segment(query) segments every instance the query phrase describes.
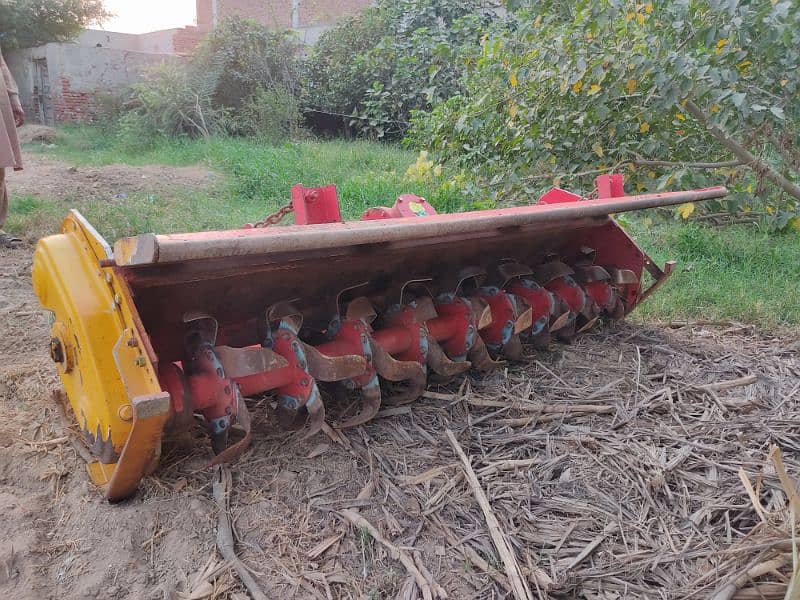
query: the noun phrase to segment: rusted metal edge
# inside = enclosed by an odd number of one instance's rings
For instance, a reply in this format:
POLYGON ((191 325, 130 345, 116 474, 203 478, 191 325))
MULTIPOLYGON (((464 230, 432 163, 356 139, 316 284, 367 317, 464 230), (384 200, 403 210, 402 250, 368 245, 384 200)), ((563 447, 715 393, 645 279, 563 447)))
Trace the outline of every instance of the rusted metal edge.
POLYGON ((118 240, 114 246, 114 255, 117 266, 131 266, 201 260, 230 256, 243 256, 282 252, 297 252, 371 244, 484 233, 489 230, 544 224, 566 223, 579 219, 605 217, 611 214, 723 197, 728 193, 724 186, 697 190, 630 196, 546 205, 538 205, 430 216, 422 218, 404 218, 282 227, 267 229, 249 229, 164 235, 147 234, 118 240))

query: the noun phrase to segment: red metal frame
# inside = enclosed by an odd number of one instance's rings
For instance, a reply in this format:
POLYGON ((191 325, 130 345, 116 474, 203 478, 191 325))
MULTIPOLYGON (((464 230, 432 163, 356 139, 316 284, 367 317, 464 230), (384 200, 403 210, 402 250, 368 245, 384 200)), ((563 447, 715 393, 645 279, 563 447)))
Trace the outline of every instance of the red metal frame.
MULTIPOLYGON (((361 221, 342 223, 335 186, 310 188, 297 184, 290 190, 296 226, 161 236, 141 236, 121 246, 114 259, 128 282, 158 286, 164 276, 156 268, 148 280, 146 264, 166 268, 177 262, 190 283, 199 280, 187 264, 200 271, 215 261, 261 259, 281 265, 286 257, 295 262, 319 260, 334 250, 349 259, 366 260, 370 247, 382 247, 384 262, 396 251, 409 253, 421 239, 433 247, 446 242, 458 249, 487 237, 496 242, 512 240, 497 252, 527 244, 530 237, 547 234, 562 258, 584 257, 574 280, 572 267, 541 254, 539 266, 530 271, 520 270, 510 280, 497 283, 498 287, 478 287, 460 297, 457 289, 442 289, 434 304, 435 314, 415 311, 416 304, 398 305, 386 312, 375 330, 367 316, 336 319, 328 330, 329 340, 310 348, 298 338, 299 325, 267 324, 270 348, 285 361, 267 371, 227 378, 208 340, 189 358, 177 362, 173 343, 158 373, 163 389, 170 393, 172 423, 190 421, 192 412, 201 412, 210 423, 236 418, 239 395, 250 396, 275 389, 284 408, 296 411, 317 401, 319 394, 306 357, 360 357, 355 369, 318 375, 324 381, 347 380, 362 392, 372 407, 348 423, 360 424, 381 405, 378 375, 389 381, 412 381, 429 362, 438 373, 465 368, 467 357, 476 367, 497 365, 486 353, 486 346, 498 357, 511 340, 520 349, 517 332, 539 346, 550 341, 550 331, 569 341, 578 327, 590 327, 599 313, 617 319, 664 281, 671 271, 670 262, 662 271, 611 218, 612 213, 723 196, 724 188, 625 197, 622 176, 616 173, 596 178, 597 199, 589 200, 556 187, 543 195, 535 205, 442 215, 421 197, 402 194, 391 208, 375 207, 365 212, 361 221), (652 274, 656 282, 644 292, 639 287, 643 270, 652 274), (520 307, 530 308, 531 321, 518 325, 520 307), (561 235, 568 226, 580 230, 580 236, 561 235), (611 278, 601 267, 618 274, 625 270, 625 277, 611 278), (492 318, 484 317, 487 304, 492 318)), ((262 291, 253 287, 246 307, 220 330, 220 337, 248 340, 242 345, 250 347, 255 318, 249 308, 256 305, 262 291)), ((232 289, 258 271, 262 263, 250 262, 228 284, 232 289)), ((380 264, 388 273, 412 272, 396 257, 391 267, 380 264)), ((435 265, 439 257, 429 252, 425 265, 435 265)), ((325 409, 314 408, 320 424, 325 409)), ((316 272, 331 285, 330 273, 316 272)), ((297 280, 286 286, 298 292, 297 280)), ((159 351, 166 347, 159 338, 159 351)))

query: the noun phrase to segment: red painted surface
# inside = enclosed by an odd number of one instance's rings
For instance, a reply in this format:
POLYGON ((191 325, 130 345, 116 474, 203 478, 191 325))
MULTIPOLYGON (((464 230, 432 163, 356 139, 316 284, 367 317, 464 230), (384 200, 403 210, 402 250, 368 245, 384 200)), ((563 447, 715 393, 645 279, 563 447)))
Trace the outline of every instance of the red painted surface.
POLYGON ((294 220, 297 225, 305 225, 342 222, 336 189, 335 185, 313 188, 306 188, 298 184, 291 188, 291 200, 294 213, 294 220))
POLYGON ((598 198, 604 198, 621 197, 625 195, 624 188, 623 175, 619 173, 615 173, 598 176, 595 180, 598 198))

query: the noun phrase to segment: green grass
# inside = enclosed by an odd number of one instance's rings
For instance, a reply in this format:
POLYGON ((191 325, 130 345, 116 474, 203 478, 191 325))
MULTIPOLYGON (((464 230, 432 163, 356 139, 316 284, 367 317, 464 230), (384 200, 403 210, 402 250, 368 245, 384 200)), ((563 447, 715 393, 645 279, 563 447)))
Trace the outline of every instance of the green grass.
POLYGON ((800 325, 800 236, 796 231, 783 234, 765 234, 752 225, 739 225, 720 228, 703 227, 690 223, 664 224, 646 227, 641 221, 634 221, 629 231, 659 264, 671 258, 677 261, 676 272, 659 290, 637 309, 637 314, 646 319, 671 320, 691 319, 722 320, 730 319, 770 327, 800 325))
MULTIPOLYGON (((359 141, 305 141, 272 147, 249 139, 174 140, 164 142, 147 151, 135 151, 120 146, 114 137, 91 127, 74 127, 61 130, 53 148, 37 145, 28 149, 80 166, 99 166, 120 163, 135 165, 162 164, 178 166, 201 164, 222 174, 221 182, 209 190, 177 190, 171 194, 135 195, 123 200, 110 200, 12 198, 8 230, 25 234, 54 232, 67 209, 76 205, 109 240, 141 232, 168 232, 230 228, 262 217, 287 201, 290 187, 299 182, 309 186, 336 183, 344 217, 355 218, 369 206, 392 203, 400 193, 411 191, 424 196, 441 211, 464 210, 457 196, 439 191, 439 181, 409 181, 404 172, 417 156, 395 146, 359 141)), ((637 310, 637 318, 649 320, 729 319, 771 327, 800 325, 800 234, 766 235, 751 225, 711 228, 682 223, 646 224, 635 216, 625 220, 630 233, 661 264, 668 259, 678 260, 676 272, 664 286, 637 310)))
MULTIPOLYGON (((68 127, 60 130, 52 148, 41 144, 30 145, 28 149, 75 165, 96 167, 113 164, 144 165, 159 164, 177 166, 201 164, 226 176, 224 183, 212 189, 177 192, 168 197, 164 195, 131 197, 122 202, 93 201, 77 198, 70 199, 104 235, 115 237, 148 231, 171 232, 189 229, 229 228, 260 219, 288 201, 291 186, 297 183, 312 186, 336 183, 344 218, 356 218, 367 208, 377 205, 392 205, 399 194, 412 191, 424 197, 438 209, 445 212, 457 210, 460 205, 458 196, 440 191, 438 181, 411 182, 404 174, 417 155, 398 147, 366 141, 304 141, 274 146, 243 138, 181 139, 165 141, 148 150, 134 150, 121 145, 115 137, 98 128, 86 127, 68 127)), ((12 200, 10 230, 24 231, 34 224, 17 210, 27 199, 12 200)), ((48 207, 42 207, 45 217, 49 217, 48 207)), ((37 225, 42 225, 40 212, 37 225)))

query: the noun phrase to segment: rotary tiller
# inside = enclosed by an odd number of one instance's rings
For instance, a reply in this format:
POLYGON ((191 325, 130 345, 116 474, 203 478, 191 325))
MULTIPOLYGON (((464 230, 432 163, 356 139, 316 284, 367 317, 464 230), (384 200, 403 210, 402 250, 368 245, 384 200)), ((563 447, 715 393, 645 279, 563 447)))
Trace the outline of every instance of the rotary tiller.
POLYGON ((441 215, 421 197, 403 194, 391 208, 372 208, 356 222, 342 222, 334 186, 291 189, 295 225, 169 235, 146 234, 118 240, 112 249, 81 215, 73 210, 64 221, 61 233, 39 241, 32 272, 36 294, 51 317, 50 353, 94 459, 88 466, 92 480, 103 487, 109 501, 132 495, 140 479, 157 467, 163 433, 203 421, 217 462, 232 460, 250 441, 250 418, 243 398, 274 393, 279 423, 303 436, 315 435, 326 420, 322 391, 354 400, 331 426, 339 429, 364 424, 384 405, 412 402, 422 394, 428 381, 444 382, 470 369, 485 372, 522 357, 524 344, 544 349, 553 339, 568 342, 600 321, 618 321, 658 287, 672 271, 673 262, 660 269, 616 223, 611 214, 722 197, 725 188, 625 196, 620 175, 600 176, 592 200, 553 188, 534 205, 441 215), (233 427, 242 431, 237 441, 228 435, 233 427), (642 280, 645 270, 653 280, 645 287, 642 280))

